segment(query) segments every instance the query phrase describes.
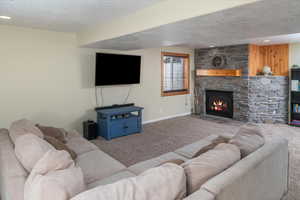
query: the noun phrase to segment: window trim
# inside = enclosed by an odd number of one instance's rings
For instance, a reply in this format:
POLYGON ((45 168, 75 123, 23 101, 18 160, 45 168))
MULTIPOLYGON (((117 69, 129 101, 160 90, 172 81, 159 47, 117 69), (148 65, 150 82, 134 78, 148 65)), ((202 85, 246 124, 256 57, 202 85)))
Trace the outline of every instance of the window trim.
POLYGON ((189 94, 190 92, 190 55, 188 54, 179 53, 167 52, 161 52, 161 95, 162 97, 167 96, 171 96, 189 94), (178 91, 167 91, 169 92, 164 91, 164 66, 163 57, 165 56, 173 56, 180 57, 184 58, 184 73, 185 79, 184 77, 185 82, 184 84, 186 89, 178 91))

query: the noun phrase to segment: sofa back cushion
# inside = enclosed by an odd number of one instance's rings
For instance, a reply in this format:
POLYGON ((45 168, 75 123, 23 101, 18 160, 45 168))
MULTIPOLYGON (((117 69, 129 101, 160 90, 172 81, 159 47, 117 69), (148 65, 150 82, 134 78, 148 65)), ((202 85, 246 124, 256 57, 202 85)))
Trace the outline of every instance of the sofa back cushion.
POLYGON ((156 168, 152 168, 144 172, 138 176, 121 180, 112 184, 101 186, 95 188, 82 193, 71 199, 72 200, 136 200, 156 200, 160 199, 165 200, 178 200, 184 198, 186 191, 186 179, 183 168, 178 165, 169 163, 156 168))
POLYGON ((29 120, 25 119, 21 119, 21 120, 14 121, 11 125, 9 129, 9 134, 11 139, 13 143, 15 143, 18 137, 28 134, 33 134, 41 138, 43 138, 43 133, 39 130, 41 129, 37 128, 33 122, 29 120))
POLYGON ((218 145, 213 149, 206 152, 197 157, 186 162, 182 165, 185 171, 187 179, 187 190, 188 194, 191 194, 197 190, 208 180, 214 176, 218 174, 232 165, 240 159, 240 150, 235 145, 229 144, 223 144, 218 145))
POLYGON ((242 158, 245 157, 256 150, 263 145, 264 145, 265 141, 260 129, 258 126, 254 126, 246 125, 240 128, 236 134, 229 142, 230 143, 235 145, 240 148, 242 158))
MULTIPOLYGON (((280 138, 274 138, 265 141, 267 143, 257 150, 241 160, 221 174, 212 178, 203 185, 201 188, 215 195, 214 199, 221 200, 279 200, 283 195, 287 193, 288 189, 288 144, 287 140, 280 138)), ((199 197, 198 199, 204 199, 199 197)))
POLYGON ((39 137, 33 134, 28 134, 18 137, 15 143, 15 153, 18 159, 22 164, 27 171, 30 172, 38 161, 42 158, 45 153, 50 150, 54 150, 54 147, 39 137))
POLYGON ((74 163, 69 154, 65 151, 50 150, 38 161, 32 170, 25 184, 24 193, 24 200, 68 200, 79 193, 86 190, 86 186, 84 182, 83 175, 81 169, 77 167, 75 167, 74 163))

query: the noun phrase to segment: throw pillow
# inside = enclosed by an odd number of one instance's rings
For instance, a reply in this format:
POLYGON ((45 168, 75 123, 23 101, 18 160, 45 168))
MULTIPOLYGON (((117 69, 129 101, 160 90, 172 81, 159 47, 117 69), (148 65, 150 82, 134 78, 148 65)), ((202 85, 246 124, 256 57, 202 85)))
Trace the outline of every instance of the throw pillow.
POLYGON ((184 168, 187 179, 187 190, 189 195, 197 190, 208 180, 218 174, 232 165, 240 159, 240 151, 235 145, 222 143, 216 146, 215 148, 204 153, 199 156, 184 163, 182 166, 184 168))
POLYGON ((75 166, 74 162, 68 153, 64 151, 50 150, 36 163, 24 185, 24 200, 68 200, 78 194, 86 190, 86 186, 84 182, 83 175, 81 169, 75 166))
POLYGON ((15 143, 17 138, 24 135, 29 134, 33 134, 41 138, 43 138, 43 134, 35 125, 32 121, 26 119, 22 119, 20 120, 14 121, 11 125, 9 129, 9 134, 11 139, 13 143, 15 143))
POLYGON ((64 150, 68 152, 74 161, 77 157, 77 154, 65 144, 53 137, 49 136, 46 135, 44 139, 49 143, 57 150, 64 150))
POLYGON ((172 163, 178 165, 180 165, 186 161, 179 159, 173 159, 171 160, 165 161, 160 164, 159 166, 163 165, 167 163, 172 163))
POLYGON ((229 142, 230 143, 235 145, 239 148, 241 152, 242 158, 245 157, 256 150, 263 145, 264 145, 265 141, 260 129, 258 126, 251 126, 247 125, 240 128, 237 133, 229 142))
POLYGON ((15 145, 15 152, 16 156, 20 162, 29 173, 32 169, 39 160, 43 157, 46 152, 50 150, 54 150, 54 147, 39 137, 33 134, 27 134, 17 138, 15 145))
POLYGON ((207 145, 202 148, 195 154, 193 158, 197 157, 202 154, 214 148, 219 144, 224 143, 228 143, 228 142, 230 139, 223 136, 218 136, 218 137, 212 140, 210 144, 207 145))
POLYGON ((66 133, 67 133, 64 129, 60 128, 50 127, 46 126, 42 126, 38 124, 35 126, 38 127, 45 136, 48 136, 53 137, 60 141, 64 143, 66 143, 66 133))
POLYGON ((82 193, 71 199, 72 200, 159 200, 180 200, 185 197, 186 189, 186 179, 183 168, 179 166, 174 164, 168 163, 156 168, 152 168, 144 172, 138 176, 121 180, 112 184, 100 186, 82 193))

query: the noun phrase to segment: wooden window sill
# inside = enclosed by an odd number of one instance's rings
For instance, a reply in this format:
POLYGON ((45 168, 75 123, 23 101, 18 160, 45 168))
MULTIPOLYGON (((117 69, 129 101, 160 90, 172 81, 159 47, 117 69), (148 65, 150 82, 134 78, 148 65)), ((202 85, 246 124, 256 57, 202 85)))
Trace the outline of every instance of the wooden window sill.
POLYGON ((167 96, 171 96, 182 95, 189 94, 189 90, 183 90, 179 91, 174 91, 166 92, 162 92, 161 96, 164 96, 162 97, 167 96))

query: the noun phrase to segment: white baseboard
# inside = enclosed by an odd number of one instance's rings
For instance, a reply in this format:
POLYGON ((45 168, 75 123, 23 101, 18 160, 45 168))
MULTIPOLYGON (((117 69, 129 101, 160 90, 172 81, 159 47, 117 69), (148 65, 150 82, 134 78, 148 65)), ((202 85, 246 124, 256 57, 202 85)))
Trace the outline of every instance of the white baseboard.
POLYGON ((175 115, 168 116, 155 119, 142 122, 142 124, 147 124, 155 122, 164 120, 183 116, 191 115, 191 112, 187 112, 189 113, 183 113, 175 115))

